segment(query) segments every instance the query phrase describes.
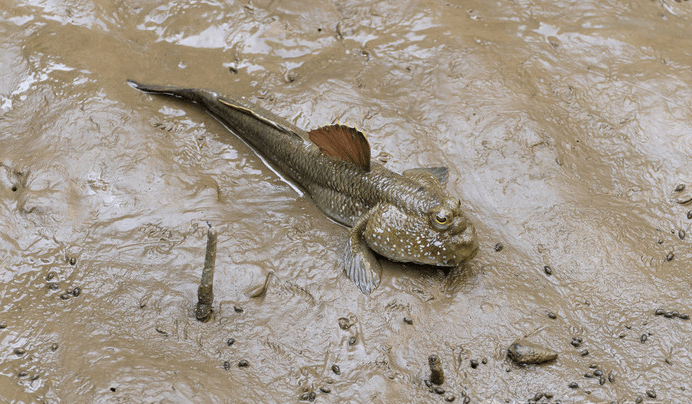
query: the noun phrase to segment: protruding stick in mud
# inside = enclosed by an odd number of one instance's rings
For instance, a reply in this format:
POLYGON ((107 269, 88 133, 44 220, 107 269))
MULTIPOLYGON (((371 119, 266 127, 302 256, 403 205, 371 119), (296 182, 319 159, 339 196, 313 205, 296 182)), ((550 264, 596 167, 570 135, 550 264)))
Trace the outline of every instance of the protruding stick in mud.
POLYGON ((442 385, 444 382, 444 375, 440 360, 437 355, 432 355, 428 357, 431 373, 430 378, 430 382, 437 385, 442 385))
POLYGON ((209 320, 211 315, 214 296, 213 291, 213 281, 217 243, 217 230, 210 225, 207 234, 208 238, 206 251, 205 262, 200 283, 198 290, 198 301, 196 311, 196 318, 200 321, 205 322, 209 320))

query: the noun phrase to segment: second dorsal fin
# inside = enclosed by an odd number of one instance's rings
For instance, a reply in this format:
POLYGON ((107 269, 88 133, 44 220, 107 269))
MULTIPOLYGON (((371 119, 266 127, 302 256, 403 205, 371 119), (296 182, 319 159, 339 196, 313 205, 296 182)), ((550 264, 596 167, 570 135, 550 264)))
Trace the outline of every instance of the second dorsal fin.
POLYGON ((334 125, 323 126, 308 132, 310 140, 317 145, 322 152, 327 155, 336 157, 353 163, 365 170, 370 172, 370 146, 364 134, 356 129, 345 125, 336 124, 334 125))

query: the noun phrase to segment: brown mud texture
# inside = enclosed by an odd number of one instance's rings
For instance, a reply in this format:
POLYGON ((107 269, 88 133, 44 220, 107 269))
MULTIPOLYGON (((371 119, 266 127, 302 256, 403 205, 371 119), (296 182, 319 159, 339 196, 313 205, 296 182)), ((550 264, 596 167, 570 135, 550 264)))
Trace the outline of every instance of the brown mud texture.
POLYGON ((281 403, 296 402, 363 403, 692 402, 691 243, 692 169, 692 0, 480 1, 415 0, 396 2, 293 1, 4 1, 0 11, 0 403, 281 403), (303 192, 285 181, 240 140, 194 106, 137 92, 125 80, 208 88, 248 100, 306 129, 340 120, 364 130, 373 146, 373 156, 395 171, 422 166, 447 166, 450 170, 448 189, 460 198, 479 235, 481 252, 469 263, 450 271, 384 261, 382 284, 367 298, 345 277, 339 262, 348 231, 325 217, 303 192), (196 293, 204 260, 207 220, 218 228, 214 315, 207 324, 195 320, 196 293), (541 365, 518 365, 507 358, 507 348, 518 338, 559 353, 558 359, 541 365), (443 386, 430 385, 429 355, 438 355, 445 376, 443 386))

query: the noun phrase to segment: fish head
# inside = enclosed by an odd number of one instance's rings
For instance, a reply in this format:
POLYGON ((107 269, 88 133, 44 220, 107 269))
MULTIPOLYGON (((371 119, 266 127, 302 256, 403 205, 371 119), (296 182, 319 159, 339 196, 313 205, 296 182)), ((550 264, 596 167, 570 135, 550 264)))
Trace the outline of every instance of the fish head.
POLYGON ((460 264, 474 257, 479 249, 474 226, 461 210, 461 202, 450 197, 440 199, 441 203, 432 205, 424 214, 412 212, 393 204, 381 203, 372 208, 364 233, 364 237, 370 248, 379 254, 394 261, 409 262, 420 264, 452 267, 460 264))

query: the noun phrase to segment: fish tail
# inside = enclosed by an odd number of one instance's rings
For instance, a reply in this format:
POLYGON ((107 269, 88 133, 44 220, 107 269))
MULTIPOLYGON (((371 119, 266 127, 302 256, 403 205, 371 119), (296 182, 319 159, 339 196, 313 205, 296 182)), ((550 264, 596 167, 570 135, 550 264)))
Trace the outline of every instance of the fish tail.
POLYGON ((196 89, 171 86, 156 85, 144 84, 128 79, 127 82, 130 86, 138 90, 149 93, 171 95, 201 104, 209 108, 211 106, 215 103, 216 99, 215 95, 208 91, 196 89))

